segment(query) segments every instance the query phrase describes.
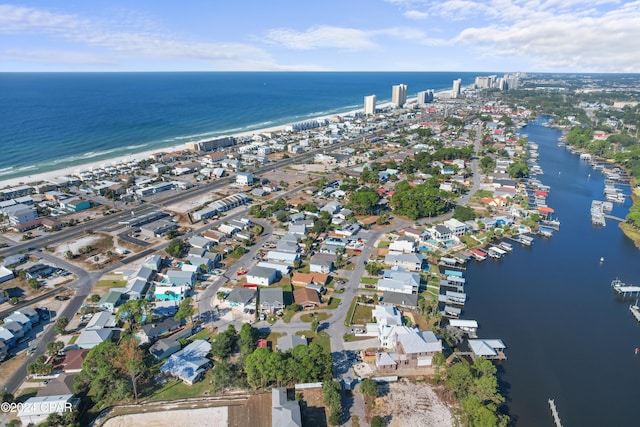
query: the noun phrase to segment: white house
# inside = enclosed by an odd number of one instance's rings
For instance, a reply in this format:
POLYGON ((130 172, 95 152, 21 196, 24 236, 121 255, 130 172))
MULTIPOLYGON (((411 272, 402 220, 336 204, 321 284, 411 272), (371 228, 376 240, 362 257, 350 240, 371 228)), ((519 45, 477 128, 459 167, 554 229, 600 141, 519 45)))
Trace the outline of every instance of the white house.
POLYGON ((396 253, 390 252, 385 256, 384 263, 394 267, 400 267, 407 270, 412 271, 419 271, 422 269, 423 257, 421 254, 415 253, 396 253))
POLYGON ((252 186, 253 184, 253 174, 249 172, 238 172, 236 176, 236 184, 246 186, 252 186))
POLYGON ((272 268, 256 266, 253 266, 247 273, 246 278, 248 284, 253 284, 261 286, 268 286, 274 282, 277 278, 278 270, 272 268))
POLYGON ((444 221, 444 226, 448 228, 453 234, 453 235, 458 237, 464 235, 468 230, 468 226, 464 223, 454 218, 444 221))
POLYGON ((397 239, 390 244, 389 248, 389 252, 411 253, 415 252, 415 241, 408 239, 397 239))
POLYGON ((378 291, 382 291, 395 292, 405 294, 414 294, 418 292, 420 284, 420 276, 416 273, 400 270, 384 270, 383 275, 384 277, 378 281, 377 286, 378 291))

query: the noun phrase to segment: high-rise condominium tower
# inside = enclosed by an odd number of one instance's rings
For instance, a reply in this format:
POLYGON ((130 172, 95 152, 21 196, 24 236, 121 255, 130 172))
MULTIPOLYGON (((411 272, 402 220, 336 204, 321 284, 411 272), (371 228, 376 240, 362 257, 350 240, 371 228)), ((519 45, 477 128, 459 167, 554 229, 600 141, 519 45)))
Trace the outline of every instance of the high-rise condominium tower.
POLYGON ((397 108, 402 108, 406 102, 407 92, 407 85, 403 84, 399 84, 401 85, 396 85, 392 86, 392 102, 397 108))
POLYGON ((364 113, 368 115, 372 115, 375 114, 376 104, 376 96, 374 95, 364 96, 364 113))

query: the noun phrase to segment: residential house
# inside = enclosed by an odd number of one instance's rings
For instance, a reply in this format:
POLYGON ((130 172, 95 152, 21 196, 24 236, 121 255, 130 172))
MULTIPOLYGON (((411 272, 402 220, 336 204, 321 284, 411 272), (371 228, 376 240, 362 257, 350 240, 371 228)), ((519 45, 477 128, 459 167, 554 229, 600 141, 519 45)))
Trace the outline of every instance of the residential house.
POLYGON ((112 336, 114 331, 113 329, 103 328, 105 329, 89 330, 84 330, 78 337, 74 345, 79 348, 86 349, 90 349, 105 341, 110 339, 112 336))
POLYGON ((391 371, 401 369, 414 369, 427 368, 432 366, 432 361, 434 354, 442 352, 442 342, 430 331, 420 331, 414 328, 407 328, 403 332, 394 335, 395 342, 393 348, 395 352, 381 352, 376 355, 376 363, 378 368, 382 371, 391 371))
POLYGON ((308 344, 306 338, 302 336, 293 334, 287 334, 277 339, 277 349, 282 352, 285 352, 299 345, 307 346, 308 344))
POLYGON ((28 317, 31 324, 33 325, 39 322, 40 321, 40 317, 38 311, 30 307, 23 307, 14 311, 14 313, 18 313, 24 315, 28 317))
POLYGON ((25 332, 31 331, 32 327, 32 323, 29 317, 23 314, 15 311, 8 316, 3 319, 5 325, 7 325, 14 322, 20 325, 25 332))
POLYGON ((464 223, 454 218, 452 218, 447 220, 442 224, 446 227, 451 231, 454 236, 459 237, 465 234, 468 230, 468 226, 464 223))
POLYGON ((305 287, 309 284, 315 284, 325 286, 329 278, 328 274, 316 273, 305 273, 295 272, 292 278, 291 283, 295 286, 305 286, 305 287))
POLYGON ((407 253, 411 253, 415 252, 416 247, 415 242, 411 237, 402 236, 401 237, 392 242, 389 247, 389 252, 407 253))
POLYGON ((423 258, 422 254, 416 253, 401 253, 401 254, 389 252, 385 257, 384 263, 393 267, 399 267, 406 270, 413 271, 418 271, 422 270, 423 258))
POLYGON ((168 337, 170 338, 161 339, 156 342, 149 348, 149 352, 158 360, 162 360, 170 356, 180 350, 181 344, 176 340, 172 337, 168 337))
POLYGON ((411 294, 399 292, 388 291, 384 291, 381 299, 379 303, 382 305, 388 305, 404 307, 410 309, 414 309, 418 307, 418 303, 419 295, 416 293, 411 293, 411 294))
POLYGON ((282 288, 261 288, 259 292, 260 310, 263 312, 274 314, 284 309, 285 305, 284 300, 284 293, 282 288))
POLYGON ((32 397, 28 399, 21 405, 17 415, 23 425, 37 425, 43 423, 52 414, 62 414, 71 408, 75 408, 80 404, 80 399, 74 397, 72 393, 67 395, 32 397))
POLYGON ((453 236, 453 232, 447 227, 443 225, 438 224, 430 230, 431 234, 436 240, 443 241, 450 240, 453 236))
POLYGON ((314 309, 320 306, 321 302, 318 294, 315 290, 307 288, 301 288, 293 291, 294 300, 296 304, 306 310, 314 309))
POLYGON ((272 268, 256 266, 254 266, 249 269, 246 276, 247 284, 252 284, 262 286, 268 286, 276 281, 278 273, 278 270, 272 268))
POLYGON ((64 351, 64 358, 60 364, 62 368, 61 369, 66 373, 72 374, 81 372, 83 362, 90 350, 88 349, 69 349, 64 351))
POLYGON ((276 263, 274 262, 262 261, 257 263, 257 266, 271 268, 277 270, 280 274, 282 276, 287 276, 290 274, 291 270, 291 266, 284 264, 276 263))
POLYGON ((234 287, 231 291, 226 297, 226 301, 230 306, 235 307, 240 307, 242 308, 250 306, 255 307, 256 290, 252 288, 238 287, 234 287))
POLYGON ((334 264, 336 260, 335 256, 324 254, 316 254, 311 257, 310 262, 310 272, 315 272, 319 273, 328 274, 334 269, 334 264))
POLYGON ((1 342, 5 345, 7 350, 10 348, 14 347, 16 344, 16 338, 14 334, 8 329, 3 325, 1 326, 0 327, 0 342, 1 342))
POLYGON ((199 248, 208 249, 211 245, 211 241, 208 239, 204 237, 196 236, 192 236, 188 241, 188 242, 192 247, 199 248))
POLYGON ((84 330, 94 330, 108 328, 115 328, 117 323, 115 315, 108 311, 102 311, 94 314, 86 326, 84 330))
POLYGON ((288 400, 286 388, 272 388, 272 426, 285 427, 302 427, 300 406, 298 400, 288 400))
POLYGON ((61 373, 55 378, 50 379, 46 385, 38 390, 36 395, 37 397, 52 396, 56 396, 74 394, 74 381, 75 375, 71 375, 66 373, 61 373))
POLYGON ((166 318, 161 320, 146 324, 142 326, 139 332, 140 337, 142 342, 147 342, 155 340, 160 337, 178 329, 181 327, 181 322, 176 321, 172 318, 166 318))
POLYGON ((106 311, 111 312, 109 313, 114 313, 116 308, 123 302, 122 292, 112 290, 108 292, 102 297, 98 303, 99 307, 106 311))
POLYGON ((154 290, 154 296, 155 300, 160 301, 176 301, 183 300, 190 289, 190 286, 186 285, 179 286, 171 284, 167 285, 156 284, 154 290))
POLYGON ((193 272, 172 269, 168 269, 166 273, 167 280, 168 282, 177 286, 186 286, 193 287, 195 280, 196 274, 193 272))
POLYGON ((213 261, 209 258, 205 256, 199 256, 189 255, 186 259, 182 267, 182 270, 185 270, 185 266, 189 264, 194 267, 196 271, 204 266, 205 272, 209 272, 215 265, 213 261))
POLYGON ((268 251, 266 257, 268 261, 286 264, 291 266, 294 265, 299 258, 299 253, 293 253, 277 251, 268 251))
POLYGON ((195 340, 180 351, 170 356, 168 360, 161 366, 160 371, 165 374, 178 378, 188 385, 192 385, 199 380, 200 380, 208 368, 213 363, 207 357, 211 349, 211 344, 204 340, 195 340))
POLYGON ((0 283, 5 282, 14 278, 15 277, 13 271, 4 266, 0 266, 0 283))
POLYGON ((244 186, 252 186, 254 181, 254 178, 252 173, 248 172, 238 172, 236 176, 236 184, 244 186))
POLYGON ((161 268, 163 261, 163 259, 161 255, 152 255, 146 258, 143 264, 144 267, 148 268, 153 271, 158 272, 161 268))

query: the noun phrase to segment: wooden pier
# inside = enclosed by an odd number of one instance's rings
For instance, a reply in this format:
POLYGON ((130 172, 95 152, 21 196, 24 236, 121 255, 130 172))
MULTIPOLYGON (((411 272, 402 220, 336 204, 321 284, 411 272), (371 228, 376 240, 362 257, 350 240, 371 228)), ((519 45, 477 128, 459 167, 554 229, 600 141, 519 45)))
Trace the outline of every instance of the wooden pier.
POLYGON ((640 307, 636 304, 637 305, 632 305, 629 307, 630 311, 636 320, 640 322, 640 307))
POLYGON ((562 427, 562 424, 556 407, 554 399, 549 399, 548 401, 554 421, 556 427, 562 427))
POLYGON ((634 296, 640 295, 640 286, 627 285, 619 279, 616 279, 611 282, 611 286, 618 295, 622 295, 623 298, 625 298, 629 295, 634 296))

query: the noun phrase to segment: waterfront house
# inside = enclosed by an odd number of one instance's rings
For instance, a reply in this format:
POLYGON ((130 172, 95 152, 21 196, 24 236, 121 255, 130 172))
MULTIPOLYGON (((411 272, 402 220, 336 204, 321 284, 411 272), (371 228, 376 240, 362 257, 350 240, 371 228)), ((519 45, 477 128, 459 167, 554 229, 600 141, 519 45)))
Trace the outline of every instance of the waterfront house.
POLYGON ((394 335, 395 341, 393 348, 396 351, 387 353, 378 353, 376 356, 376 364, 379 370, 384 371, 391 371, 401 369, 416 369, 427 368, 432 366, 433 355, 442 352, 442 342, 430 331, 420 331, 414 328, 402 329, 402 333, 398 333, 394 335))
POLYGON ((453 235, 459 237, 465 234, 469 230, 466 224, 454 218, 452 218, 447 220, 442 224, 446 227, 451 231, 453 235))
POLYGON ((412 309, 418 308, 418 303, 419 295, 416 293, 406 293, 390 291, 384 291, 381 299, 379 304, 384 305, 389 305, 402 307, 412 309))
POLYGON ((399 238, 392 242, 389 246, 389 251, 392 252, 407 253, 411 253, 415 252, 415 242, 412 238, 408 237, 399 238))
POLYGON ((423 259, 423 255, 416 253, 394 253, 390 252, 385 256, 384 263, 393 267, 398 267, 406 270, 413 271, 419 271, 422 269, 423 259))

